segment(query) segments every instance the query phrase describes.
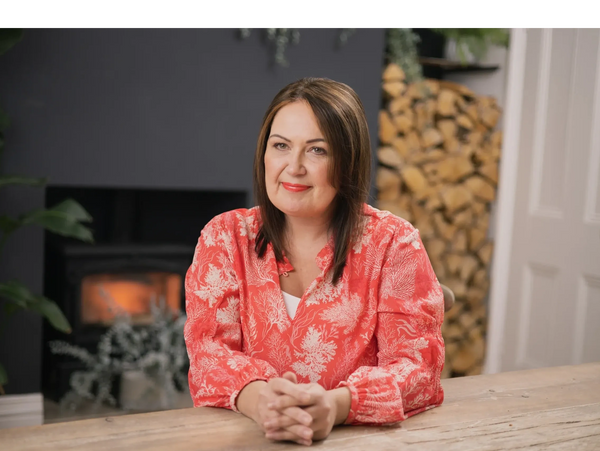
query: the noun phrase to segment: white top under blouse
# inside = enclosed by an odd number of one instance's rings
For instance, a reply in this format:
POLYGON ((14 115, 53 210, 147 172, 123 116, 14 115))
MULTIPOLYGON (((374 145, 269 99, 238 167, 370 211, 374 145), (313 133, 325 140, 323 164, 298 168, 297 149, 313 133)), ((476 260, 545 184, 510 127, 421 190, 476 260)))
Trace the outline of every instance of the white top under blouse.
POLYGON ((301 298, 291 295, 283 291, 282 290, 283 298, 289 317, 293 319, 294 317, 301 298))

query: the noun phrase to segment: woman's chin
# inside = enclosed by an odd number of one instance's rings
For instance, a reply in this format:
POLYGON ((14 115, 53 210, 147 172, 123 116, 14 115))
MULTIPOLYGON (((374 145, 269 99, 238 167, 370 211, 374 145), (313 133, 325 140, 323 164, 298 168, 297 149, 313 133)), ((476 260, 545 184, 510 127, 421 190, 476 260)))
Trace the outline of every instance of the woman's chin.
POLYGON ((306 211, 308 210, 299 209, 301 210, 294 210, 284 211, 282 210, 285 215, 292 218, 299 218, 310 219, 321 220, 325 219, 325 213, 321 212, 317 212, 312 210, 306 211))
POLYGON ((300 208, 291 208, 287 207, 283 209, 279 209, 287 216, 294 217, 308 217, 313 216, 308 212, 304 210, 306 209, 300 208))

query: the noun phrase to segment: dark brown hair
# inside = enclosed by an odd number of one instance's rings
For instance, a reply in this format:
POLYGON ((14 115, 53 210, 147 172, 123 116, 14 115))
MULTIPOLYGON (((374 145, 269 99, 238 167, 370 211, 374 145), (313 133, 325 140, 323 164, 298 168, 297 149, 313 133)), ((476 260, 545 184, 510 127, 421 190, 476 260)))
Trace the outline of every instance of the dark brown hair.
POLYGON ((332 283, 336 284, 342 276, 348 253, 352 245, 361 236, 363 223, 362 213, 363 205, 367 198, 370 184, 371 156, 369 132, 362 103, 356 93, 346 84, 323 78, 303 78, 283 88, 274 98, 264 116, 258 139, 254 162, 254 189, 256 202, 260 209, 261 224, 256 239, 255 249, 259 257, 263 257, 267 249, 268 243, 272 243, 276 259, 282 262, 285 245, 285 215, 270 202, 266 191, 264 157, 272 123, 276 114, 283 106, 298 101, 306 101, 311 108, 323 133, 332 151, 332 159, 329 168, 329 181, 338 192, 334 200, 334 210, 330 226, 334 239, 334 251, 332 283))

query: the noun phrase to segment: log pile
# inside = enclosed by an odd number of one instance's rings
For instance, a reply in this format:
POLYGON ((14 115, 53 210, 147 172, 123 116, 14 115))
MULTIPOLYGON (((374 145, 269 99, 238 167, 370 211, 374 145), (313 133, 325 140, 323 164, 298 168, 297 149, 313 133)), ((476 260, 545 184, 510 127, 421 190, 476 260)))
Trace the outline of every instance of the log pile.
POLYGON ((378 166, 376 182, 378 190, 378 208, 389 211, 411 222, 419 231, 439 281, 452 289, 456 297, 455 306, 446 314, 442 331, 446 345, 446 362, 443 377, 480 374, 485 353, 486 311, 484 302, 489 288, 488 271, 494 244, 487 238, 490 219, 490 208, 496 194, 502 133, 494 130, 501 112, 494 98, 477 95, 466 87, 448 81, 428 79, 418 83, 406 84, 401 67, 390 63, 383 73, 383 108, 379 114, 379 131, 378 166))

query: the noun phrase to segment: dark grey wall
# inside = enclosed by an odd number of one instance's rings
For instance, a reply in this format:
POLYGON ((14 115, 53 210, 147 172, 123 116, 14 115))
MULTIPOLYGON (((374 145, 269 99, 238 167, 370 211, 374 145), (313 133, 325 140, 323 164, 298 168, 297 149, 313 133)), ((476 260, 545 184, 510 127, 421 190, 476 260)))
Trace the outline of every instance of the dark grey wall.
MULTIPOLYGON (((373 146, 376 142, 385 30, 360 30, 341 48, 336 47, 337 29, 302 30, 300 44, 289 48, 286 54, 291 66, 283 68, 272 64, 272 54, 258 29, 245 41, 239 40, 237 30, 207 30, 26 30, 24 40, 0 58, 0 104, 14 121, 6 136, 6 150, 2 158, 2 172, 47 176, 53 185, 188 189, 247 190, 251 204, 251 169, 255 142, 262 116, 273 96, 288 83, 304 76, 328 77, 349 84, 361 98, 367 111, 373 146)), ((11 381, 6 388, 9 393, 35 392, 40 390, 41 322, 35 315, 21 314, 12 320, 0 341, 0 360, 8 370, 11 381)), ((19 278, 37 292, 42 292, 43 262, 43 234, 39 229, 19 230, 1 256, 0 281, 10 277, 19 278)), ((44 206, 44 190, 23 189, 0 192, 0 211, 17 212, 44 206)))

